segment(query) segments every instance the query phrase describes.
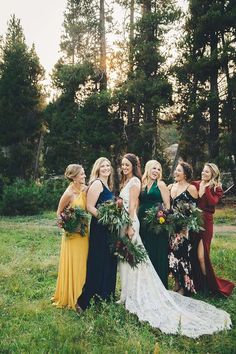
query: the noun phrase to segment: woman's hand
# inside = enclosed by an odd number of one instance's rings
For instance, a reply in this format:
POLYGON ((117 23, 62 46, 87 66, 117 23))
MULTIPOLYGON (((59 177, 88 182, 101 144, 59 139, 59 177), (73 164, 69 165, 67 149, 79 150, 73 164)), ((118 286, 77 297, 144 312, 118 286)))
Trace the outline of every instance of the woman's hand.
POLYGON ((135 232, 134 228, 130 225, 127 230, 127 235, 129 239, 133 239, 132 238, 135 232))
POLYGON ((214 184, 213 185, 212 181, 208 181, 210 182, 203 183, 202 185, 204 188, 205 190, 206 187, 210 187, 211 188, 214 184))

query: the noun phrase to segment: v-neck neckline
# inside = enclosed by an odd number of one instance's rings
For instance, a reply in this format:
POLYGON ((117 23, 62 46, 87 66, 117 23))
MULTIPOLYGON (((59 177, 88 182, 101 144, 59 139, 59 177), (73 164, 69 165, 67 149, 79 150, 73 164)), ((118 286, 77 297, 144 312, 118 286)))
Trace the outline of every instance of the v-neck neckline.
POLYGON ((181 193, 174 197, 171 196, 172 200, 176 200, 178 197, 184 193, 188 193, 187 192, 190 194, 188 191, 188 188, 190 184, 188 184, 187 188, 181 192, 181 193))
POLYGON ((149 189, 148 189, 146 185, 146 191, 148 195, 156 182, 156 185, 158 188, 157 183, 158 182, 154 181, 149 189))
POLYGON ((204 196, 205 192, 205 188, 207 187, 204 188, 204 192, 200 197, 200 194, 201 182, 199 184, 198 194, 200 199, 204 196))

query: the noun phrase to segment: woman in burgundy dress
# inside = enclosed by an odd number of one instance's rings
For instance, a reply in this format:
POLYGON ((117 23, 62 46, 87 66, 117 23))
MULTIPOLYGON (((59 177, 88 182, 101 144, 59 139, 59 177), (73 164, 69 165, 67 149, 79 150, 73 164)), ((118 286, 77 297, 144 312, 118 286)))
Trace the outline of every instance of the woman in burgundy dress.
POLYGON ((196 187, 199 193, 198 206, 203 212, 204 230, 199 233, 194 235, 193 240, 194 246, 192 256, 192 271, 196 290, 201 290, 205 293, 208 291, 215 294, 221 294, 228 297, 233 291, 234 285, 232 282, 216 277, 210 259, 210 248, 213 235, 213 215, 215 211, 215 207, 218 203, 222 196, 223 192, 220 181, 220 173, 218 167, 212 163, 206 163, 203 169, 201 181, 196 181, 192 182, 196 187))

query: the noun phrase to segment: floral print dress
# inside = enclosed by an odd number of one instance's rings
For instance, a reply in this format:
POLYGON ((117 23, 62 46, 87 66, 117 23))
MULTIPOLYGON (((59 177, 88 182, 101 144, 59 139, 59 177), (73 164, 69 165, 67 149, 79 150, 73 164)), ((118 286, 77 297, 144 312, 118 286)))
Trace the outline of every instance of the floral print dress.
MULTIPOLYGON (((189 295, 192 293, 196 293, 193 281, 191 265, 190 258, 190 253, 192 246, 189 237, 188 230, 182 230, 177 230, 177 232, 171 236, 170 240, 169 263, 169 269, 171 274, 179 281, 180 287, 184 289, 184 294, 189 295)), ((196 199, 191 196, 187 189, 180 194, 176 198, 172 199, 172 207, 177 206, 178 202, 183 201, 183 202, 196 203, 196 199)))

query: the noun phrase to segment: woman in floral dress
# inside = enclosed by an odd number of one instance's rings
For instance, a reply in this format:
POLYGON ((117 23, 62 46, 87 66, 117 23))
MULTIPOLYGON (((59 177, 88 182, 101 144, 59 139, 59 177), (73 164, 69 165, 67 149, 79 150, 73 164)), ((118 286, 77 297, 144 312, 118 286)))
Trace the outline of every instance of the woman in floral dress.
MULTIPOLYGON (((181 229, 171 236, 170 242, 169 265, 170 272, 175 279, 175 284, 174 291, 175 291, 183 295, 188 295, 195 292, 192 276, 190 257, 190 253, 192 246, 189 237, 188 230, 184 229, 181 229)), ((189 183, 192 177, 192 170, 190 165, 185 162, 180 162, 177 166, 174 173, 175 183, 169 186, 171 198, 172 207, 176 207, 178 203, 182 201, 186 203, 196 203, 198 195, 196 187, 189 183)))

